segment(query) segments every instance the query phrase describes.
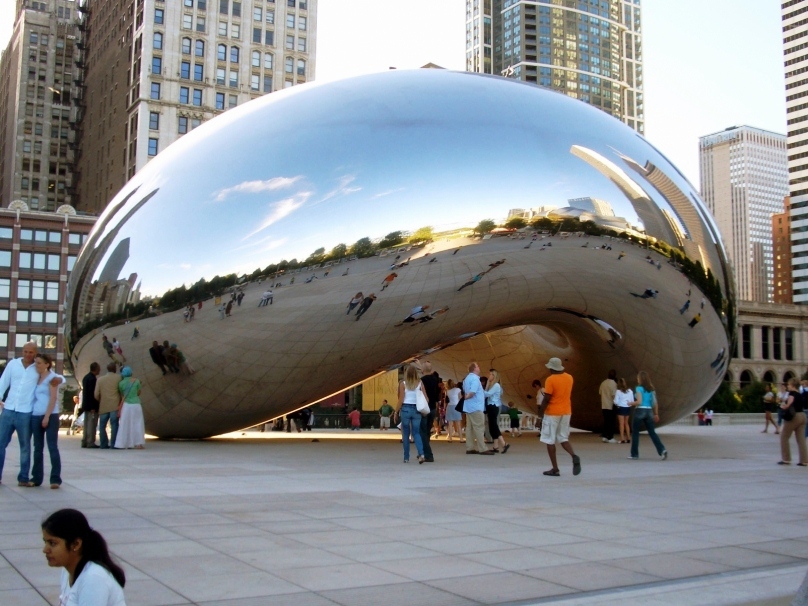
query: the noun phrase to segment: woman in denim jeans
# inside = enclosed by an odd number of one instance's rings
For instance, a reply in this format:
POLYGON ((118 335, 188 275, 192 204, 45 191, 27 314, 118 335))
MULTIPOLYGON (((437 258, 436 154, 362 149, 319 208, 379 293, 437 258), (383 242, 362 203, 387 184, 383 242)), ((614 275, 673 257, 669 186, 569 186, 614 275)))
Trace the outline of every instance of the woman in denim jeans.
POLYGON ((655 423, 659 421, 658 410, 658 403, 654 388, 646 371, 639 371, 637 378, 638 385, 636 389, 635 400, 632 404, 635 408, 632 429, 631 453, 628 459, 638 459, 639 438, 641 429, 644 425, 661 459, 666 460, 668 453, 655 431, 655 423))
POLYGON ((60 421, 56 403, 58 390, 57 386, 50 384, 52 379, 57 376, 51 369, 52 363, 50 356, 43 354, 38 354, 35 358, 35 366, 40 378, 34 392, 34 401, 31 419, 31 426, 33 441, 33 449, 32 486, 39 486, 43 483, 44 475, 44 447, 47 442, 51 465, 50 484, 51 489, 58 489, 62 483, 61 476, 61 461, 57 443, 60 421))
POLYGON ((404 380, 399 384, 398 405, 395 413, 400 419, 402 431, 402 440, 404 455, 403 463, 409 462, 410 445, 409 438, 412 433, 418 454, 419 465, 425 461, 422 438, 420 432, 420 427, 422 415, 417 411, 416 404, 417 400, 416 392, 420 389, 426 398, 426 393, 419 377, 417 368, 410 363, 405 369, 404 380))

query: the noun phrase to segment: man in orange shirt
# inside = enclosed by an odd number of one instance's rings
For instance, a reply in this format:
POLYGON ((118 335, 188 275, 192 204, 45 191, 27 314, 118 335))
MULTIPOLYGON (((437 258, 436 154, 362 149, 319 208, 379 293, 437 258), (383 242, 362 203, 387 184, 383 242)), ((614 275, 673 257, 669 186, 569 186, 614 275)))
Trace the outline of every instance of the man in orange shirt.
POLYGON ((556 442, 560 443, 563 449, 571 455, 573 463, 573 475, 579 475, 581 471, 581 464, 580 459, 574 452, 569 442, 569 435, 571 411, 571 393, 573 385, 573 377, 565 372, 560 359, 553 356, 545 366, 551 371, 551 375, 546 379, 544 388, 545 397, 539 409, 539 416, 543 417, 540 440, 547 445, 548 454, 552 465, 551 469, 542 473, 547 476, 560 476, 556 453, 556 442))

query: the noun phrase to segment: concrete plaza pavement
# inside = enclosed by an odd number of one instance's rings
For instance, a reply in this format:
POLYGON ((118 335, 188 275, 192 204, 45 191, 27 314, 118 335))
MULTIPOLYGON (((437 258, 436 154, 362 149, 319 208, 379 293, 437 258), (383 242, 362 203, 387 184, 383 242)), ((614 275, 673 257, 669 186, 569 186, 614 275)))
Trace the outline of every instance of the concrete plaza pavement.
POLYGON ((545 450, 533 434, 511 439, 510 452, 493 457, 465 456, 463 443, 434 443, 435 464, 403 463, 398 433, 328 431, 299 434, 237 434, 200 442, 147 441, 146 451, 80 450, 79 438, 60 435, 64 484, 60 490, 16 487, 18 456, 14 441, 8 450, 0 495, 0 605, 58 604, 58 570, 48 568, 41 552, 40 522, 47 513, 62 507, 78 507, 105 537, 127 573, 127 605, 303 606, 532 604, 789 604, 808 569, 808 524, 805 520, 808 469, 779 465, 779 438, 750 425, 705 427, 669 426, 659 431, 671 457, 661 462, 644 436, 638 461, 627 460, 628 445, 603 444, 596 435, 575 433, 571 440, 583 463, 583 474, 573 478, 568 456, 561 452, 562 477, 541 476, 549 466, 545 450))

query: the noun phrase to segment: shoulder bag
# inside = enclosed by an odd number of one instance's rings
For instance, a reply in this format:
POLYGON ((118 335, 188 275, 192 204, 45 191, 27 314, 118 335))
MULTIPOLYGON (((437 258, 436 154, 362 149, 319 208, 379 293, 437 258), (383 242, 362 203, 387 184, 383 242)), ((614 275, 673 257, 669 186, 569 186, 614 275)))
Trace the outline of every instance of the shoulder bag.
POLYGON ((430 414, 430 408, 426 397, 423 392, 422 385, 420 382, 415 391, 416 393, 416 409, 421 415, 426 416, 430 414))

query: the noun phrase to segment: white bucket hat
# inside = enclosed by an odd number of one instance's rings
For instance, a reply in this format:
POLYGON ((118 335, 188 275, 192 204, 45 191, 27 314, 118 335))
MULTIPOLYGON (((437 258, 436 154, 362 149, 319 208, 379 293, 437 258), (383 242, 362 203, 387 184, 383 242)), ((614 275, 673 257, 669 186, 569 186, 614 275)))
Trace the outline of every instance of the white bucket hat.
POLYGON ((559 372, 564 371, 564 368, 560 359, 556 357, 551 358, 546 365, 547 368, 559 372))

